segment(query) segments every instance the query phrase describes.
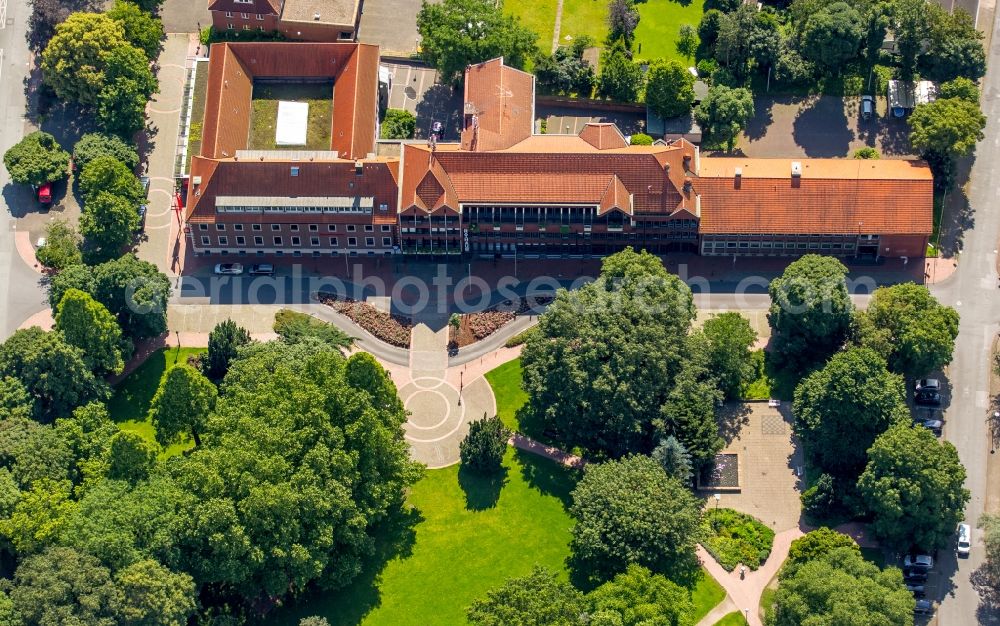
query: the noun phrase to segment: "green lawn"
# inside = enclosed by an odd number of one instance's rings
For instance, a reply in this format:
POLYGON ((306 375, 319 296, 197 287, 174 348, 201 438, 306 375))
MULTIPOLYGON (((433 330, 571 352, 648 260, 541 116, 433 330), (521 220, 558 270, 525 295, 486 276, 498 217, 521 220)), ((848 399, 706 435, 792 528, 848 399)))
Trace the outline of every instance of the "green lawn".
MULTIPOLYGON (((773 586, 768 586, 762 591, 760 603, 761 614, 766 617, 771 612, 775 599, 777 588, 773 586)), ((770 584, 777 584, 773 580, 770 584)))
POLYGON ((677 52, 676 47, 680 26, 688 24, 697 29, 703 13, 703 0, 692 0, 686 5, 675 0, 648 0, 637 5, 640 15, 640 20, 635 33, 635 55, 636 59, 651 60, 661 58, 678 60, 686 66, 694 66, 694 60, 684 57, 677 52))
POLYGON ((704 569, 702 569, 701 576, 692 592, 692 598, 695 608, 694 623, 697 623, 725 598, 726 592, 718 582, 704 569))
MULTIPOLYGON (((603 46, 607 33, 606 21, 608 0, 564 0, 563 5, 560 33, 560 45, 566 45, 571 42, 565 39, 567 35, 575 38, 588 34, 594 41, 594 45, 603 46)), ((533 6, 532 2, 525 0, 518 0, 530 6, 533 6)))
POLYGON ((332 87, 328 84, 270 84, 255 87, 253 91, 248 150, 270 150, 296 147, 277 146, 275 137, 279 101, 307 102, 309 106, 307 134, 307 144, 298 148, 309 150, 330 150, 332 127, 332 87))
POLYGON ((407 626, 455 625, 465 623, 465 609, 472 601, 511 577, 526 575, 536 563, 565 575, 564 561, 568 554, 572 520, 565 510, 576 479, 575 473, 542 458, 509 449, 505 458, 506 482, 497 494, 494 482, 460 473, 457 466, 428 472, 407 497, 413 513, 394 538, 383 538, 379 550, 388 562, 382 568, 377 562, 346 590, 323 595, 280 610, 266 623, 276 626, 296 626, 302 617, 317 614, 327 618, 332 626, 407 626))
MULTIPOLYGON (((189 356, 204 352, 204 348, 165 348, 155 352, 139 367, 115 387, 114 394, 107 405, 111 418, 118 423, 122 430, 136 432, 155 445, 154 429, 147 416, 150 403, 158 387, 161 378, 166 369, 177 363, 186 363, 189 356)), ((162 454, 166 456, 176 455, 191 447, 191 441, 169 446, 162 454)))
POLYGON ((513 431, 520 431, 521 427, 518 420, 517 411, 528 401, 528 396, 521 387, 522 372, 519 358, 508 362, 488 372, 485 376, 492 388, 496 399, 498 415, 507 428, 513 431))
POLYGON ((720 620, 714 626, 743 626, 747 624, 744 614, 740 611, 735 611, 726 615, 720 620))
POLYGON ((534 0, 530 2, 524 0, 516 1, 504 2, 503 13, 517 16, 523 25, 539 35, 537 43, 540 50, 549 53, 554 29, 557 0, 534 0))

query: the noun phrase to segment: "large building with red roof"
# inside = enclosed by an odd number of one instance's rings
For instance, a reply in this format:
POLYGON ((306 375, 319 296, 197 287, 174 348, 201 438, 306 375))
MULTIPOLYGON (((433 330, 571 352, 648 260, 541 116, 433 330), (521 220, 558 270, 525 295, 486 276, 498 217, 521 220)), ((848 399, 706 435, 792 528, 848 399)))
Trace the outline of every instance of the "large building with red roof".
POLYGON ((686 140, 632 147, 614 124, 587 124, 577 136, 534 133, 534 78, 495 59, 467 68, 460 143, 404 142, 398 157, 375 157, 378 116, 378 49, 358 43, 308 44, 243 43, 212 46, 202 152, 193 160, 188 197, 187 222, 191 245, 198 254, 378 255, 383 254, 570 256, 605 255, 629 246, 661 253, 680 251, 714 255, 798 255, 807 253, 901 257, 923 257, 932 228, 932 177, 925 162, 904 160, 708 158, 686 140), (330 150, 247 150, 253 86, 280 78, 285 81, 330 81, 333 104, 330 150))

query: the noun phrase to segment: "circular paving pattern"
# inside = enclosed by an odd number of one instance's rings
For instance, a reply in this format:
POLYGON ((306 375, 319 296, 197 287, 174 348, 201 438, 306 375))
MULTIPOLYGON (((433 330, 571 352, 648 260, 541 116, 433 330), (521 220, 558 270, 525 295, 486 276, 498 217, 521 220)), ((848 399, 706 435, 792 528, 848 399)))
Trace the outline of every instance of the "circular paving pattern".
POLYGON ((459 462, 459 443, 467 434, 469 421, 483 417, 483 413, 491 410, 492 392, 483 377, 464 386, 460 406, 458 389, 448 382, 436 377, 421 377, 399 388, 399 395, 410 415, 404 427, 405 437, 410 446, 412 458, 432 468, 444 467, 459 462))

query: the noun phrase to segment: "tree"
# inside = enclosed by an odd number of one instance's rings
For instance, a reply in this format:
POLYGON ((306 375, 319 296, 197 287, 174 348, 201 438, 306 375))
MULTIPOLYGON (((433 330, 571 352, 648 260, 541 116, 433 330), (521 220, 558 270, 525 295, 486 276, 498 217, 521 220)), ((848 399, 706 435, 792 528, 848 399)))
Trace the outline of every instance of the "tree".
MULTIPOLYGON (((56 429, 21 416, 12 416, 0 422, 0 465, 8 472, 18 488, 25 491, 31 489, 36 483, 61 484, 65 482, 69 486, 74 460, 74 452, 68 442, 56 429)), ((20 504, 20 495, 13 504, 20 504)))
POLYGON ((67 343, 80 349, 84 361, 91 370, 98 374, 121 373, 124 367, 121 330, 115 319, 107 309, 85 292, 75 289, 71 289, 65 293, 57 308, 55 319, 55 328, 61 332, 67 343))
POLYGON ((250 345, 231 367, 226 379, 226 393, 221 396, 200 447, 183 458, 173 458, 169 470, 184 494, 178 517, 184 521, 174 535, 179 556, 177 570, 189 572, 197 583, 221 587, 251 603, 274 600, 303 592, 312 582, 333 590, 353 581, 372 552, 374 531, 403 503, 404 491, 420 477, 419 467, 410 460, 402 428, 407 415, 400 401, 380 405, 381 388, 394 389, 383 369, 377 389, 357 389, 346 383, 344 358, 336 349, 312 340, 292 345, 276 342, 250 345))
POLYGON ((608 5, 607 24, 609 30, 607 40, 609 42, 623 41, 626 48, 630 49, 634 38, 634 32, 640 18, 638 10, 632 0, 611 0, 608 5))
MULTIPOLYGON (((94 267, 92 272, 93 288, 91 295, 109 309, 117 318, 125 336, 135 339, 154 337, 166 332, 167 301, 171 291, 170 281, 151 263, 139 260, 131 253, 94 267)), ((80 273, 74 273, 74 280, 85 280, 80 273)))
POLYGON ((885 333, 890 352, 885 355, 891 370, 911 379, 919 377, 943 367, 951 362, 955 342, 959 328, 959 315, 953 308, 941 305, 930 293, 926 286, 909 283, 902 283, 894 286, 878 288, 873 294, 867 310, 859 314, 869 318, 873 326, 885 333))
POLYGON ((206 375, 212 380, 220 382, 228 371, 230 363, 235 359, 240 348, 250 343, 251 339, 249 332, 231 320, 231 318, 217 324, 210 333, 208 341, 207 366, 206 375))
POLYGON ((132 47, 125 39, 123 26, 104 13, 74 13, 56 27, 56 32, 42 53, 41 66, 45 83, 50 86, 61 99, 86 105, 95 105, 99 95, 106 85, 104 70, 113 51, 124 46, 132 47))
POLYGON ((441 3, 423 2, 417 17, 417 25, 421 38, 421 55, 428 64, 438 70, 444 82, 455 85, 461 82, 466 66, 502 56, 506 65, 521 69, 536 50, 535 42, 537 35, 522 25, 517 18, 504 14, 497 4, 489 0, 445 0, 441 3))
POLYGON ((21 382, 15 378, 8 376, 0 379, 0 421, 7 420, 15 417, 28 418, 33 414, 33 400, 21 382))
POLYGON ((77 170, 82 170, 92 161, 100 157, 110 156, 125 164, 129 170, 133 170, 139 165, 139 157, 135 148, 116 135, 100 133, 85 133, 75 145, 73 151, 73 157, 74 165, 77 170))
POLYGON ((585 611, 584 596, 567 582, 561 580, 554 574, 539 566, 535 566, 529 575, 508 580, 502 585, 487 592, 486 597, 475 601, 467 610, 468 621, 473 626, 575 626, 581 623, 580 618, 585 611))
MULTIPOLYGON (((660 434, 671 435, 677 438, 690 454, 694 466, 701 467, 711 462, 724 444, 718 432, 718 426, 715 416, 715 407, 722 399, 722 394, 710 377, 702 359, 692 358, 694 350, 688 350, 690 361, 676 377, 663 405, 658 425, 660 434)), ((700 339, 699 335, 694 335, 692 342, 700 339)))
POLYGON ((879 435, 895 424, 908 421, 909 412, 905 402, 905 390, 902 378, 889 372, 882 357, 867 348, 852 348, 834 355, 823 368, 807 376, 795 389, 793 405, 796 432, 805 445, 807 457, 819 468, 837 477, 852 478, 860 473, 866 462, 865 452, 879 435))
POLYGON ((127 0, 116 0, 112 8, 106 12, 106 15, 121 25, 123 30, 125 40, 143 52, 149 61, 155 61, 159 54, 161 42, 164 37, 164 30, 161 20, 155 17, 149 12, 144 10, 136 4, 127 0))
POLYGON ((38 326, 17 331, 0 346, 0 376, 17 378, 35 399, 35 419, 50 421, 57 417, 66 415, 75 407, 102 396, 106 393, 106 387, 96 379, 84 360, 84 355, 80 349, 67 343, 60 332, 44 332, 38 326))
POLYGON ((890 28, 895 36, 897 49, 900 59, 901 77, 910 78, 916 70, 917 59, 924 45, 930 36, 930 21, 927 16, 932 9, 924 0, 893 0, 891 7, 890 28))
POLYGON ((69 155, 58 143, 52 135, 41 131, 36 131, 27 135, 19 142, 6 151, 4 155, 4 163, 13 182, 19 184, 29 184, 37 186, 66 178, 69 164, 69 155))
POLYGON ((145 108, 152 95, 158 88, 158 83, 143 52, 131 46, 123 46, 113 51, 108 60, 105 75, 106 84, 97 97, 97 117, 103 130, 130 137, 145 126, 145 108))
POLYGON ((17 567, 10 596, 15 609, 21 616, 25 624, 39 625, 48 624, 85 624, 95 626, 113 626, 119 622, 123 598, 121 592, 112 580, 110 572, 94 557, 66 547, 52 547, 39 554, 29 556, 17 567))
POLYGON ((783 40, 782 27, 774 13, 760 11, 755 14, 750 32, 748 45, 750 57, 759 68, 775 66, 782 52, 782 46, 783 40))
POLYGON ((817 255, 805 255, 787 266, 781 277, 771 281, 769 288, 771 302, 768 319, 773 335, 773 354, 784 363, 789 371, 804 368, 823 361, 843 344, 850 324, 853 307, 846 286, 847 269, 838 259, 817 255))
POLYGON ((931 431, 918 425, 900 423, 892 427, 876 439, 868 452, 869 462, 858 481, 858 489, 873 517, 872 529, 882 543, 899 551, 913 548, 928 551, 944 548, 952 539, 957 524, 962 521, 965 506, 971 493, 963 487, 966 473, 951 442, 937 440, 931 431))
POLYGON ((583 52, 591 43, 590 38, 585 35, 574 40, 572 47, 560 46, 550 56, 542 56, 536 60, 534 70, 539 87, 551 93, 576 93, 583 97, 589 97, 594 87, 596 80, 593 67, 582 58, 583 52))
POLYGON ((679 30, 676 48, 679 53, 690 60, 694 57, 699 45, 699 40, 694 28, 689 24, 682 24, 679 30))
POLYGON ((133 484, 146 479, 155 465, 157 452, 143 437, 133 432, 121 431, 112 437, 109 448, 108 471, 108 477, 114 480, 122 480, 133 484))
MULTIPOLYGON (((49 295, 48 300, 50 308, 55 309, 68 289, 75 288, 93 294, 94 290, 93 273, 90 267, 82 264, 82 260, 78 260, 75 264, 68 265, 59 272, 51 277, 48 286, 49 295)), ((78 242, 80 238, 76 237, 73 241, 78 242)))
POLYGON ((653 451, 651 456, 664 470, 668 476, 675 478, 684 485, 690 485, 693 477, 691 456, 683 445, 674 436, 669 436, 663 439, 653 451))
POLYGON ((76 230, 64 219, 55 219, 46 226, 46 243, 36 250, 36 258, 43 266, 56 270, 62 270, 82 262, 81 240, 76 230))
POLYGON ((800 49, 804 57, 826 71, 839 71, 843 65, 857 57, 862 38, 865 32, 865 24, 860 13, 845 2, 834 2, 808 17, 802 32, 802 44, 800 49))
POLYGON ((730 401, 741 397, 743 386, 752 381, 755 372, 751 360, 751 349, 757 339, 757 335, 746 318, 735 312, 725 312, 714 316, 704 322, 703 331, 709 342, 709 369, 718 380, 720 389, 730 401))
POLYGON ((10 541, 15 553, 25 554, 34 553, 54 544, 61 539, 66 519, 76 504, 71 500, 72 484, 67 480, 56 481, 44 478, 32 483, 29 489, 22 490, 11 513, 8 518, 0 520, 0 534, 10 541))
POLYGON ((625 571, 630 564, 642 565, 658 573, 669 573, 672 579, 683 579, 698 567, 694 552, 700 521, 701 503, 676 479, 668 476, 657 462, 647 456, 631 456, 620 460, 587 466, 584 476, 572 493, 573 503, 569 512, 577 522, 572 531, 571 560, 575 569, 595 580, 605 580, 615 574, 625 571))
POLYGON ((322 321, 310 315, 286 309, 282 309, 275 314, 274 331, 287 343, 296 343, 309 338, 314 338, 342 350, 349 348, 353 345, 353 339, 334 325, 322 321))
POLYGON ((140 218, 136 206, 127 199, 101 190, 87 202, 80 217, 80 231, 84 238, 86 254, 89 262, 103 262, 119 257, 122 249, 132 242, 139 227, 140 218))
POLYGON ((601 95, 608 98, 624 102, 636 102, 642 89, 643 75, 639 66, 630 58, 622 41, 618 40, 609 48, 605 50, 600 66, 601 71, 598 83, 598 90, 601 95))
POLYGON ((66 20, 69 15, 74 12, 93 12, 102 10, 102 3, 95 0, 33 0, 30 4, 32 10, 29 22, 28 42, 33 52, 38 52, 45 47, 55 32, 55 27, 66 20))
POLYGON ((698 30, 698 36, 701 42, 706 48, 713 49, 717 41, 722 22, 723 13, 717 9, 707 9, 707 7, 699 23, 698 30))
POLYGON ((653 138, 647 134, 641 133, 636 133, 630 136, 630 145, 653 145, 653 138))
POLYGON ((653 62, 649 67, 647 75, 646 103, 656 114, 663 118, 673 118, 689 113, 695 98, 693 86, 695 79, 680 62, 675 60, 665 61, 661 59, 653 62))
POLYGON ((986 121, 977 104, 958 98, 947 98, 917 105, 910 117, 911 132, 910 137, 911 146, 922 153, 934 153, 947 157, 964 156, 972 153, 977 142, 982 139, 986 121))
POLYGON ((823 557, 835 549, 848 548, 860 554, 860 548, 853 538, 849 536, 826 527, 820 527, 792 541, 786 563, 792 565, 799 565, 823 557))
POLYGON ((995 594, 1000 588, 1000 514, 984 514, 980 517, 977 527, 983 530, 983 541, 986 551, 984 569, 988 583, 995 594))
POLYGON ((400 109, 388 109, 381 125, 381 137, 384 139, 412 139, 414 135, 416 127, 416 118, 414 114, 408 111, 400 109))
POLYGON ((758 12, 755 6, 741 3, 734 11, 722 14, 719 19, 719 28, 715 44, 715 57, 720 63, 730 70, 738 81, 742 81, 747 75, 752 60, 750 46, 758 12))
POLYGON ((880 159, 880 154, 877 148, 871 147, 864 147, 856 150, 853 155, 854 159, 867 160, 876 160, 880 159))
POLYGON ((484 415, 483 419, 471 422, 469 426, 469 432, 460 444, 460 454, 462 465, 480 473, 497 473, 501 468, 503 458, 511 433, 503 424, 499 417, 488 418, 484 415))
POLYGON ((329 626, 329 622, 325 617, 317 616, 311 616, 300 619, 299 626, 329 626))
POLYGON ((901 572, 895 568, 880 569, 874 564, 865 560, 855 548, 837 548, 824 555, 800 564, 787 565, 781 570, 779 586, 774 598, 773 617, 768 621, 773 626, 798 626, 802 624, 913 624, 914 596, 904 587, 901 572))
POLYGON ((93 160, 82 170, 79 182, 80 190, 86 204, 96 199, 99 193, 104 192, 124 199, 135 206, 141 203, 146 195, 141 183, 132 171, 122 162, 110 156, 103 156, 93 160))
POLYGON ((980 100, 980 92, 977 83, 968 78, 963 77, 959 77, 940 85, 938 97, 945 99, 955 98, 967 101, 978 105, 980 100))
POLYGON ((187 573, 174 573, 151 558, 131 564, 115 574, 115 580, 121 591, 123 598, 122 617, 125 623, 137 626, 173 626, 186 624, 196 611, 196 591, 193 579, 187 573))
POLYGON ((201 435, 205 430, 209 414, 214 406, 217 394, 215 386, 197 370, 186 364, 177 364, 167 370, 150 404, 149 416, 155 429, 157 442, 164 447, 181 440, 182 435, 190 434, 196 446, 201 446, 201 435))
MULTIPOLYGON (((686 337, 695 313, 690 289, 675 276, 667 272, 657 257, 628 249, 604 259, 599 279, 575 291, 561 291, 539 321, 540 331, 526 342, 522 355, 523 385, 529 397, 525 410, 547 427, 556 430, 565 442, 613 456, 652 449, 655 426, 661 418, 661 408, 673 388, 675 378, 688 362, 686 337)), ((687 439, 679 433, 675 435, 687 445, 687 439)))
POLYGON ((752 95, 747 88, 731 88, 724 85, 714 85, 709 90, 705 98, 695 110, 695 116, 700 125, 710 133, 713 140, 726 143, 727 147, 730 151, 734 148, 737 137, 754 113, 754 107, 752 95))
POLYGON ((651 624, 678 625, 694 623, 695 609, 688 591, 659 574, 653 574, 649 569, 636 565, 630 565, 624 573, 619 574, 590 593, 587 599, 591 609, 591 618, 595 623, 628 626, 645 626, 651 624))
POLYGON ((977 38, 961 38, 957 39, 948 39, 926 56, 927 60, 926 64, 928 76, 939 81, 949 81, 958 78, 966 78, 977 80, 985 76, 986 66, 986 56, 982 41, 977 38))

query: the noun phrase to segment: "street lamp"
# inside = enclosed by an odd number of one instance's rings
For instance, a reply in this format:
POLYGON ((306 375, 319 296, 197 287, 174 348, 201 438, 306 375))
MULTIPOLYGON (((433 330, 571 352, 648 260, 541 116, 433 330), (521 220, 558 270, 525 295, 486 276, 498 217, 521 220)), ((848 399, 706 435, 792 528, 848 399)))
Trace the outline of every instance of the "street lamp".
POLYGON ((714 498, 716 502, 716 509, 718 509, 721 498, 721 494, 715 492, 714 497, 714 498))

